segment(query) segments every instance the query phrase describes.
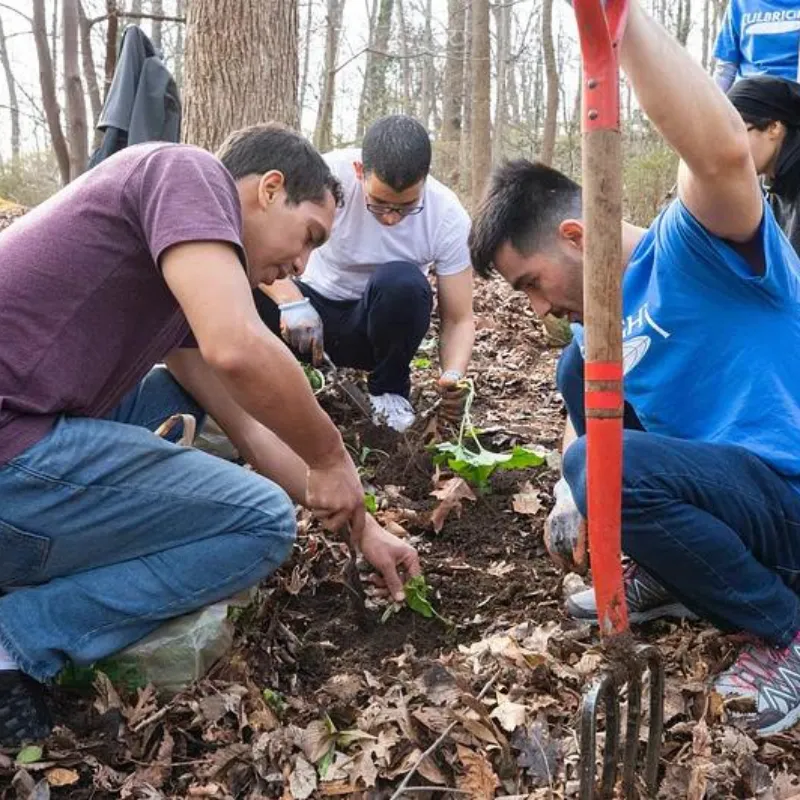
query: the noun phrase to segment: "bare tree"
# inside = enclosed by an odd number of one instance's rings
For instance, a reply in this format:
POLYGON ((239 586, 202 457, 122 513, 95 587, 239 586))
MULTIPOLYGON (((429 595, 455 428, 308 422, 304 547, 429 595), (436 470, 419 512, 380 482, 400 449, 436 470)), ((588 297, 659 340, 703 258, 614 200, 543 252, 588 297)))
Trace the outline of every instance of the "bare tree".
POLYGON ((410 57, 408 43, 409 35, 404 0, 397 0, 397 5, 399 28, 399 32, 398 36, 400 48, 400 55, 403 83, 403 112, 410 115, 413 114, 412 81, 412 65, 410 57))
POLYGON ((377 118, 385 115, 387 106, 386 89, 386 77, 388 62, 387 52, 391 31, 391 24, 394 5, 394 0, 377 0, 377 17, 370 30, 370 43, 367 56, 363 89, 359 105, 357 121, 357 137, 361 139, 368 124, 377 118))
POLYGON ((16 81, 13 74, 9 58, 5 34, 2 24, 2 20, 0 17, 0 56, 8 90, 11 128, 11 140, 12 166, 18 166, 20 154, 20 116, 16 88, 16 81))
POLYGON ((63 0, 63 39, 62 44, 67 116, 67 129, 70 169, 70 179, 76 178, 86 169, 88 158, 87 126, 85 100, 80 73, 78 31, 78 0, 63 0))
POLYGON ((547 89, 547 102, 540 159, 544 163, 551 166, 554 156, 558 117, 559 91, 559 83, 552 29, 552 20, 553 0, 543 0, 542 15, 542 42, 547 89))
POLYGON ((119 22, 117 0, 106 0, 107 22, 104 75, 104 88, 103 97, 107 97, 112 82, 116 64, 117 46, 117 39, 119 26, 119 22))
POLYGON ((448 37, 446 51, 442 105, 442 124, 440 132, 440 173, 447 182, 454 186, 458 185, 458 158, 462 129, 462 115, 464 88, 464 61, 466 12, 463 0, 448 0, 448 37))
POLYGON ((102 108, 102 104, 92 52, 91 33, 91 24, 85 13, 82 2, 78 0, 78 14, 83 75, 89 97, 92 114, 92 125, 96 128, 102 108))
POLYGON ((493 136, 493 161, 497 162, 502 158, 504 151, 504 143, 508 118, 508 66, 510 59, 511 37, 511 3, 507 0, 494 5, 496 32, 496 87, 495 122, 493 136))
POLYGON ((304 111, 309 77, 310 51, 311 47, 313 12, 313 0, 307 0, 306 7, 306 14, 303 33, 303 62, 302 71, 300 77, 299 87, 298 118, 301 119, 304 111))
POLYGON ((153 17, 152 21, 151 38, 153 45, 159 53, 162 49, 162 29, 163 21, 161 18, 164 14, 163 0, 151 0, 151 10, 153 17))
POLYGON ((143 8, 143 4, 142 0, 132 0, 130 9, 129 18, 131 24, 138 24, 141 20, 141 15, 143 8))
POLYGON ((432 5, 432 0, 426 0, 423 11, 424 19, 424 25, 422 42, 423 46, 422 65, 420 120, 425 127, 429 129, 431 119, 436 113, 435 91, 436 87, 436 72, 433 54, 434 44, 432 25, 433 10, 432 5))
MULTIPOLYGON (((184 24, 178 24, 176 34, 174 56, 174 78, 178 89, 182 91, 183 83, 184 45, 184 24)), ((176 5, 176 16, 180 17, 184 17, 184 0, 177 0, 176 5)))
POLYGON ((56 156, 62 183, 66 185, 70 179, 70 164, 69 153, 60 120, 60 107, 56 93, 55 76, 46 26, 44 0, 33 0, 33 31, 39 66, 39 74, 43 105, 54 152, 56 156))
POLYGON ((296 127, 298 123, 297 102, 298 76, 298 24, 296 0, 260 0, 254 3, 221 3, 216 0, 192 0, 188 5, 186 49, 183 140, 214 151, 231 130, 267 120, 277 120, 296 127), (260 87, 259 91, 251 91, 254 86, 260 87))
POLYGON ((473 40, 472 31, 473 5, 470 1, 466 8, 464 23, 465 39, 463 65, 463 106, 461 139, 459 151, 459 188, 462 195, 470 196, 472 189, 471 163, 470 165, 472 143, 471 134, 472 126, 473 88, 473 71, 472 66, 473 40))
POLYGON ((327 21, 326 34, 325 61, 323 66, 322 87, 319 110, 314 135, 314 144, 321 152, 326 152, 332 149, 332 131, 335 90, 336 66, 345 0, 327 0, 327 21))
POLYGON ((471 133, 472 207, 477 207, 491 168, 491 138, 490 95, 491 85, 489 0, 472 0, 472 112, 471 133))

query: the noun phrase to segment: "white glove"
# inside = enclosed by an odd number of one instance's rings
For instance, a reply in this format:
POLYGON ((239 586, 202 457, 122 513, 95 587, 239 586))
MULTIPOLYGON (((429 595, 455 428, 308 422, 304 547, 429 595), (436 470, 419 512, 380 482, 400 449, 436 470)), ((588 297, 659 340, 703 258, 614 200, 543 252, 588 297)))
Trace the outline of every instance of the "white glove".
POLYGON ((278 305, 280 312, 280 324, 282 336, 287 343, 299 354, 311 354, 312 362, 316 365, 322 362, 324 350, 323 337, 323 324, 319 315, 307 297, 299 300, 278 305))

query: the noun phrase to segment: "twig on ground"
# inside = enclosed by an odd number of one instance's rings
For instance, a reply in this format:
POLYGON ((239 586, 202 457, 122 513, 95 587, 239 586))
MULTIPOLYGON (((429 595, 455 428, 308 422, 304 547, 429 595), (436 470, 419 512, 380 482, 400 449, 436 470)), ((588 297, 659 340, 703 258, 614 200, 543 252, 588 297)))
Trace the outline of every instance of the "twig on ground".
MULTIPOLYGON (((455 720, 447 726, 442 733, 433 743, 417 760, 393 794, 391 795, 390 800, 395 800, 404 794, 408 789, 408 784, 419 767, 438 747, 447 737, 454 727, 458 724, 459 720, 455 720)), ((489 679, 478 694, 476 699, 482 699, 500 675, 499 668, 489 679)))
POLYGON ((471 794, 470 791, 453 788, 445 786, 436 786, 432 785, 426 786, 419 786, 407 787, 401 791, 406 795, 416 791, 438 792, 442 793, 446 792, 457 795, 463 795, 467 796, 471 794))

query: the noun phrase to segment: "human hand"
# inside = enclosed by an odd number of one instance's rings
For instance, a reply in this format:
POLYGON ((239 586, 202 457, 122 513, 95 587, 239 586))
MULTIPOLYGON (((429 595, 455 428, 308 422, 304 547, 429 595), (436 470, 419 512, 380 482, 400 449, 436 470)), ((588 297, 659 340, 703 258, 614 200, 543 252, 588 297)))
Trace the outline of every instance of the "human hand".
POLYGON ((544 542, 547 550, 555 564, 565 571, 574 571, 582 574, 586 572, 588 566, 587 557, 587 529, 586 522, 578 509, 566 480, 562 476, 554 487, 555 504, 547 518, 544 528, 544 542))
POLYGON ((438 413, 439 417, 447 422, 457 425, 461 422, 470 392, 470 383, 464 379, 462 373, 456 370, 446 370, 441 375, 437 383, 437 388, 440 394, 440 404, 438 413))
POLYGON ((282 337, 297 353, 302 354, 310 353, 314 366, 322 363, 324 350, 323 333, 323 323, 318 313, 307 297, 302 299, 278 305, 280 312, 280 324, 282 337))
POLYGON ((363 488, 355 467, 348 453, 344 451, 335 461, 322 467, 310 467, 307 472, 306 487, 306 506, 316 514, 326 529, 335 531, 349 524, 354 533, 354 545, 358 544, 358 534, 363 530, 365 515, 363 488))
POLYGON ((371 515, 366 515, 363 529, 360 533, 359 549, 366 560, 379 572, 381 577, 375 582, 384 585, 395 602, 405 601, 404 585, 407 580, 422 574, 418 553, 412 546, 382 528, 371 515))

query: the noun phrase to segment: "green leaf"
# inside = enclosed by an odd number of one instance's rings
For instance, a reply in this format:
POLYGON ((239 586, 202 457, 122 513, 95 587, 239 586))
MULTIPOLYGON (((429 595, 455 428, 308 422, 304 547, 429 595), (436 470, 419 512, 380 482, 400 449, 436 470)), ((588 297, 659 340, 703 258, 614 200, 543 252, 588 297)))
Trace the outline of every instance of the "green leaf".
POLYGON ((512 451, 508 459, 499 467, 504 470, 520 469, 537 466, 539 466, 545 462, 545 458, 530 449, 520 446, 515 446, 512 451))
POLYGON ((430 592, 430 588, 427 583, 424 576, 420 575, 410 579, 404 584, 404 591, 407 603, 411 609, 426 618, 432 618, 435 612, 427 597, 430 592))
POLYGON ((16 758, 16 762, 20 764, 31 764, 39 761, 42 759, 43 751, 40 746, 32 745, 28 745, 20 750, 16 758))
POLYGON ((424 357, 417 357, 412 360, 411 364, 414 368, 419 369, 427 369, 431 367, 432 362, 430 358, 424 357))
POLYGON ((325 383, 323 375, 319 370, 312 366, 304 363, 302 366, 311 387, 314 392, 318 392, 324 387, 325 383))
POLYGON ((280 717, 286 709, 286 703, 283 695, 268 688, 265 688, 262 694, 267 705, 280 717))
POLYGON ((317 768, 321 779, 325 780, 327 774, 333 762, 335 751, 335 743, 333 741, 330 747, 326 753, 318 763, 317 768))
POLYGON ((376 496, 372 493, 367 493, 364 497, 364 505, 367 512, 374 515, 377 511, 377 501, 376 496))

